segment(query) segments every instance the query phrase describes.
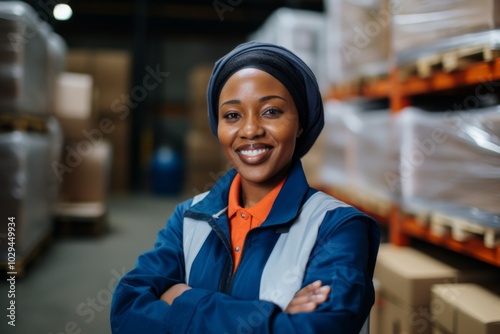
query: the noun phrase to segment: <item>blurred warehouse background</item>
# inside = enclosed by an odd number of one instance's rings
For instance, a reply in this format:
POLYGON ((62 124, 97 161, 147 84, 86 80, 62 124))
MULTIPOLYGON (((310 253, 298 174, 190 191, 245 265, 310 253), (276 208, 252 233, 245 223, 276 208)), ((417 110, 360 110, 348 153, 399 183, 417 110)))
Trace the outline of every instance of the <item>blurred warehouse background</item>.
POLYGON ((205 91, 214 62, 243 41, 256 40, 278 43, 297 53, 314 71, 324 96, 326 126, 318 142, 303 160, 311 184, 377 218, 385 235, 374 279, 378 297, 371 314, 371 334, 429 333, 436 334, 500 333, 500 76, 500 0, 240 0, 188 1, 130 0, 82 1, 34 0, 30 1, 0 1, 0 261, 5 278, 0 282, 1 310, 16 300, 15 327, 9 309, 0 324, 1 333, 109 333, 109 304, 116 280, 132 268, 138 255, 152 247, 158 230, 162 228, 177 203, 207 190, 230 168, 208 126, 205 91), (15 269, 15 297, 9 297, 13 284, 6 280, 15 269))

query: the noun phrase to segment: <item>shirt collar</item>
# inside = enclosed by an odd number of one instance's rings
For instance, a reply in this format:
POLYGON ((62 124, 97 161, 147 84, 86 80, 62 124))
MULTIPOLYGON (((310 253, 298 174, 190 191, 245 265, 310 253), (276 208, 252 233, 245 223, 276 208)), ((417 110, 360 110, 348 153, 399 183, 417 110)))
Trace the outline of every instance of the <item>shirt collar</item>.
POLYGON ((235 215, 238 210, 244 210, 251 215, 261 223, 265 221, 271 210, 273 205, 285 182, 286 177, 274 188, 263 198, 255 205, 249 208, 242 208, 239 203, 240 194, 241 190, 241 177, 238 173, 233 180, 229 191, 228 212, 228 216, 230 219, 235 215))

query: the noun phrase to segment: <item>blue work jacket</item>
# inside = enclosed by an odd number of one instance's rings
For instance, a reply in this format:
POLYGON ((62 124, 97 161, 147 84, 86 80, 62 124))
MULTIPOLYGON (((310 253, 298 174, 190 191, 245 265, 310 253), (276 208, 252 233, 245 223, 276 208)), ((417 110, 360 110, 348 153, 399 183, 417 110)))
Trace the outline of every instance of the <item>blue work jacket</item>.
POLYGON ((356 209, 310 187, 307 182, 300 162, 296 160, 267 218, 260 227, 251 230, 246 237, 241 261, 234 275, 227 210, 229 189, 236 172, 232 170, 225 174, 211 190, 179 205, 163 230, 159 232, 154 249, 140 256, 134 269, 124 276, 115 289, 111 310, 111 327, 114 334, 205 333, 229 334, 260 333, 279 333, 294 334, 323 333, 358 334, 374 303, 373 274, 379 243, 379 230, 376 222, 356 209), (287 314, 283 311, 296 292, 316 279, 332 287, 326 302, 310 313, 287 314), (163 292, 177 283, 185 283, 193 288, 176 298, 171 306, 159 299, 163 292))

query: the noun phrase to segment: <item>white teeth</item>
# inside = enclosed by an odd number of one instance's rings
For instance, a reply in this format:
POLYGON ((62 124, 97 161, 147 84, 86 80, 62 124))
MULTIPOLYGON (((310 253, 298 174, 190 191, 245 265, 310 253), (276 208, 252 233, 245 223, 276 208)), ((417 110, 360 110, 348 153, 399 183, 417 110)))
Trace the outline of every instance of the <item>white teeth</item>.
POLYGON ((267 149, 259 149, 257 150, 241 150, 240 153, 244 155, 253 157, 263 153, 269 150, 267 149))

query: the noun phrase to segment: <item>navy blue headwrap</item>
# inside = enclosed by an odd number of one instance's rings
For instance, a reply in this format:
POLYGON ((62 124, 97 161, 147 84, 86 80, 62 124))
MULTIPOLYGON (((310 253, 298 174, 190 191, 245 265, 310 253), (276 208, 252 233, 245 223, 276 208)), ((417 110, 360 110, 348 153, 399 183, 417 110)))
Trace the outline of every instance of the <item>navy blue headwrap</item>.
POLYGON ((308 66, 298 57, 290 51, 282 47, 273 44, 257 42, 248 42, 238 46, 225 56, 216 62, 209 82, 207 94, 208 104, 208 113, 211 129, 214 135, 217 136, 218 118, 218 108, 220 93, 224 85, 231 75, 244 68, 254 68, 262 70, 270 74, 282 83, 292 95, 299 114, 299 121, 303 129, 301 136, 297 139, 294 157, 299 158, 303 157, 313 145, 320 133, 324 125, 324 116, 322 98, 315 76, 308 66))

